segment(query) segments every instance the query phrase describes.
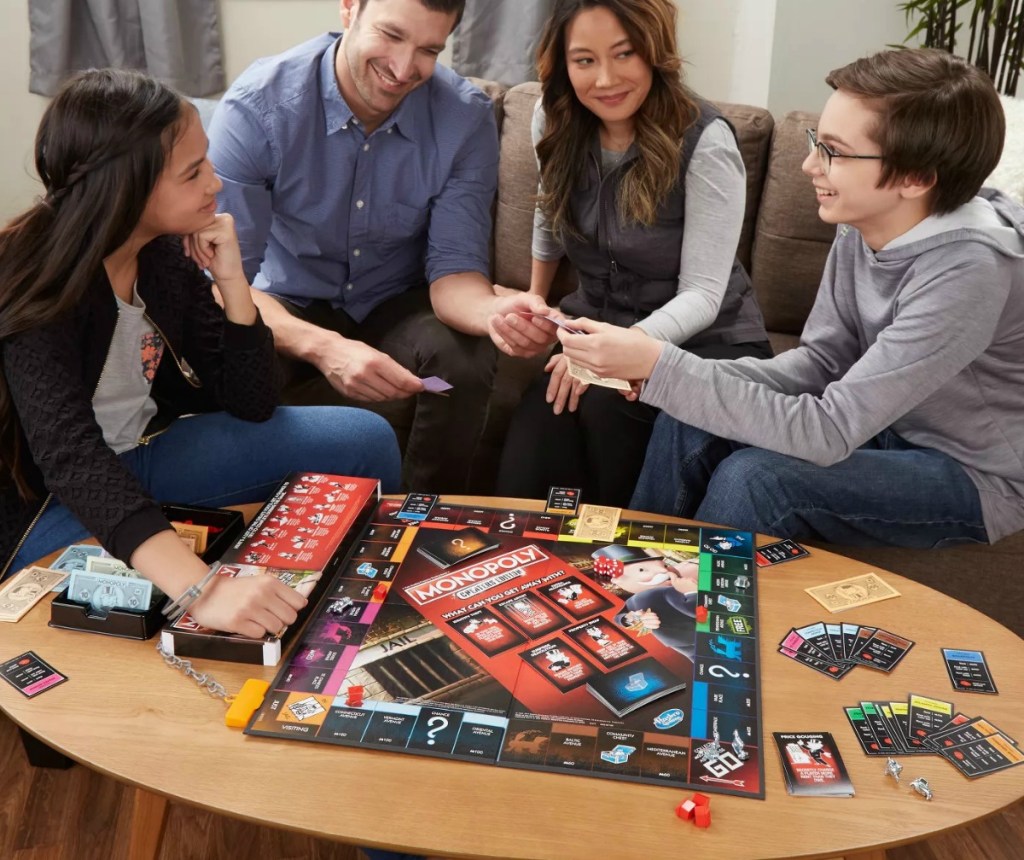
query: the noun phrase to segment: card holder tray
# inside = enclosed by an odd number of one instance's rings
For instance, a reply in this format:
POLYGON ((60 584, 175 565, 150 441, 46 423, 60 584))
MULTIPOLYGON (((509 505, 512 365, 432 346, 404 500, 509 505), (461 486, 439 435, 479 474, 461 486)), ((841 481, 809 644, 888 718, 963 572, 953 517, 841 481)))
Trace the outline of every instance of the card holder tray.
POLYGON ((55 596, 51 604, 51 617, 48 623, 50 627, 97 633, 117 637, 144 640, 151 638, 162 628, 165 619, 161 610, 167 601, 160 599, 144 613, 124 609, 114 608, 99 613, 89 605, 69 599, 67 587, 61 592, 55 596))

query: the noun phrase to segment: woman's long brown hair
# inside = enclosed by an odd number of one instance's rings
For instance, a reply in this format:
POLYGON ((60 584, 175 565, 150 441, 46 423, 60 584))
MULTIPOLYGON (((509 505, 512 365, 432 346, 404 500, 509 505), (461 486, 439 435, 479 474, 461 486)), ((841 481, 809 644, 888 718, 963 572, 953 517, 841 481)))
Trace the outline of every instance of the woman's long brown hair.
POLYGON ((568 74, 565 43, 567 26, 580 11, 603 6, 617 15, 635 50, 653 68, 652 88, 635 117, 635 142, 640 155, 626 171, 619 189, 619 210, 624 223, 651 225, 660 206, 680 180, 679 165, 683 135, 699 115, 695 98, 682 81, 681 62, 676 46, 676 7, 672 0, 559 0, 546 25, 539 44, 537 63, 547 127, 537 147, 542 189, 538 202, 556 236, 580 235, 571 213, 570 194, 583 177, 590 145, 601 121, 577 100, 568 74))
MULTIPOLYGON (((46 193, 36 204, 0 229, 0 341, 49 324, 74 311, 103 267, 103 260, 128 240, 164 167, 164 162, 183 119, 182 97, 160 82, 135 72, 107 69, 84 72, 69 81, 46 108, 35 141, 35 164, 46 193)), ((24 499, 33 496, 21 464, 23 436, 4 373, 0 364, 0 484, 14 482, 24 499)))

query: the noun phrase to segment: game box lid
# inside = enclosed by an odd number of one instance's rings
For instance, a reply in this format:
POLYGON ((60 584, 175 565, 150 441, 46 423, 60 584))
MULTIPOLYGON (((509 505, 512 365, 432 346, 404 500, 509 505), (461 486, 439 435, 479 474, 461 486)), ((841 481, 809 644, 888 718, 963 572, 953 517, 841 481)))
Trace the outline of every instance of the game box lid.
POLYGON ((228 576, 248 576, 269 572, 303 593, 309 600, 295 623, 289 626, 281 639, 271 636, 256 639, 211 630, 198 626, 188 613, 163 630, 160 640, 164 650, 179 657, 194 657, 275 666, 280 660, 284 649, 305 622, 331 577, 368 520, 380 497, 379 481, 373 479, 302 472, 290 474, 278 487, 245 530, 222 554, 218 574, 228 576))

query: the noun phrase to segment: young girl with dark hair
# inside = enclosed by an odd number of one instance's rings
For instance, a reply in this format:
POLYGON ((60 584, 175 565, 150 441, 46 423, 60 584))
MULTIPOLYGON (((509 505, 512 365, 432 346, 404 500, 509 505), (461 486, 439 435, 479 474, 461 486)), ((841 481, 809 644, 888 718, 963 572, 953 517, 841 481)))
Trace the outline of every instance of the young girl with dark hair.
MULTIPOLYGON (((311 470, 381 478, 386 491, 398 489, 399 453, 389 425, 369 412, 337 407, 277 408, 279 376, 271 334, 252 303, 231 218, 215 212, 220 184, 206 156, 207 142, 195 109, 169 88, 139 73, 101 69, 83 73, 68 83, 46 109, 36 138, 35 161, 46 195, 0 233, 0 577, 91 533, 115 556, 131 564, 173 599, 203 579, 207 568, 173 532, 156 499, 191 504, 222 505, 262 501, 288 471, 311 470), (220 307, 204 268, 214 277, 220 307)), ((201 625, 253 636, 274 633, 294 620, 305 599, 273 577, 213 578, 189 610, 201 625)))
MULTIPOLYGON (((747 274, 735 257, 746 203, 745 171, 732 128, 719 112, 684 86, 676 43, 676 8, 672 0, 558 0, 544 31, 537 54, 542 93, 533 120, 541 186, 534 230, 531 290, 546 298, 561 258, 567 255, 579 274, 579 288, 560 302, 561 313, 641 329, 653 337, 706 357, 771 356, 764 325, 747 274)), ((638 477, 657 410, 625 399, 612 389, 584 385, 568 375, 564 356, 558 351, 526 394, 513 419, 501 463, 497 492, 510 496, 543 497, 549 484, 580 487, 589 501, 626 506, 638 477)))

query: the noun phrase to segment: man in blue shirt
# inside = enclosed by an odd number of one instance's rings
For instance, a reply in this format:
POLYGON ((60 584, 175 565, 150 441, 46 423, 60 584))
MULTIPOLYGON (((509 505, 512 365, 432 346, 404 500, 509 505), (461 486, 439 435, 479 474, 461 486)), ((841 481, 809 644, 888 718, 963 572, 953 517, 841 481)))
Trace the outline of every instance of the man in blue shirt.
POLYGON ((219 205, 235 217, 246 271, 263 318, 272 327, 279 351, 295 361, 290 397, 306 401, 375 403, 420 395, 423 377, 440 376, 454 386, 446 398, 427 393, 419 397, 407 445, 403 479, 409 491, 464 492, 471 461, 482 431, 495 368, 495 346, 513 356, 535 355, 551 343, 550 324, 530 321, 519 312, 548 313, 545 302, 529 294, 501 295, 489 279, 490 209, 497 182, 498 144, 493 108, 485 94, 435 61, 462 12, 464 0, 341 0, 342 35, 326 34, 279 55, 256 62, 231 86, 218 107, 210 128, 210 157, 224 185, 219 205))

